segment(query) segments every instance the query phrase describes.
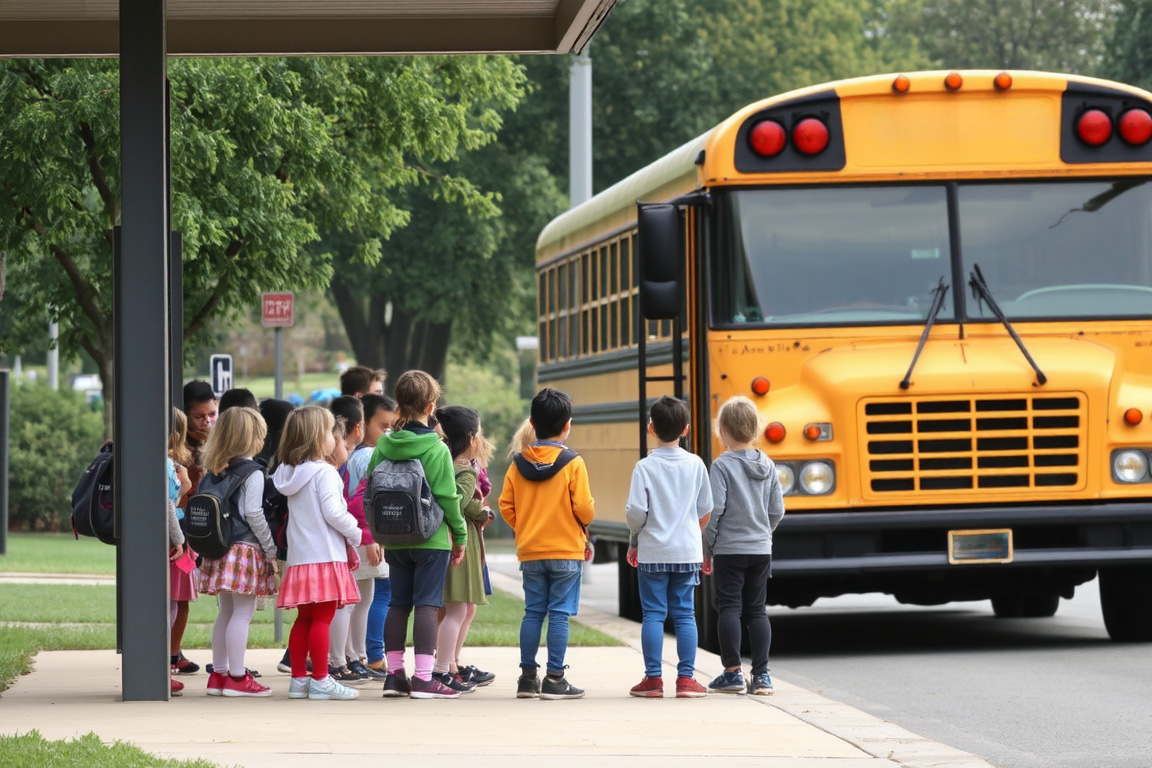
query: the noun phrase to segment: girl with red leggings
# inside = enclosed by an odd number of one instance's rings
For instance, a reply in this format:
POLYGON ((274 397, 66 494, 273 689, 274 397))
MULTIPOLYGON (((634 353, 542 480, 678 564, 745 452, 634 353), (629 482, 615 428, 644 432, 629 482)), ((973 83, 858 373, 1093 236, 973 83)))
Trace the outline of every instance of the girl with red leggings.
POLYGON ((343 493, 343 485, 336 469, 324 460, 335 448, 334 418, 329 410, 317 407, 306 407, 292 411, 285 422, 278 454, 280 464, 273 475, 274 485, 288 500, 287 538, 289 543, 286 569, 276 604, 283 609, 296 607, 299 612, 288 639, 292 674, 289 698, 330 699, 346 700, 357 698, 358 692, 335 681, 327 672, 330 624, 337 609, 360 600, 358 588, 349 568, 348 553, 361 540, 357 520, 348 512, 343 493), (308 657, 314 660, 312 677, 307 676, 306 665, 308 657))

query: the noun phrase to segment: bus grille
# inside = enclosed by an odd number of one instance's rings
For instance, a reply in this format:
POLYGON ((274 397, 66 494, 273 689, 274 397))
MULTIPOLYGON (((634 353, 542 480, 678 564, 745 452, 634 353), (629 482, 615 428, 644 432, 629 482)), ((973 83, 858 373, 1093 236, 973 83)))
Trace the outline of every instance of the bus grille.
POLYGON ((865 462, 865 494, 872 495, 911 492, 946 492, 967 491, 992 493, 1022 489, 1067 489, 1082 484, 1086 415, 1083 395, 1073 393, 1022 397, 938 398, 862 401, 862 437, 865 462))

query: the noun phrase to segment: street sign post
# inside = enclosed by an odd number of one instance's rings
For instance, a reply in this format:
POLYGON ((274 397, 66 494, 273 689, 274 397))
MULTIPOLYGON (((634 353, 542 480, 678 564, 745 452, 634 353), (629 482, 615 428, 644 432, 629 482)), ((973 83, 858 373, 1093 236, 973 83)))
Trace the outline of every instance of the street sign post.
POLYGON ((225 392, 233 387, 234 376, 233 359, 230 354, 215 354, 210 356, 210 382, 215 395, 218 400, 225 392))
MULTIPOLYGON (((274 398, 283 400, 283 371, 282 362, 283 350, 281 330, 285 327, 291 327, 294 323, 294 294, 290 292, 262 293, 262 323, 264 327, 273 327, 275 331, 275 359, 274 382, 274 398)), ((279 626, 277 624, 276 641, 280 640, 279 626)))
POLYGON ((294 323, 294 294, 290 292, 280 292, 276 293, 262 293, 262 323, 264 327, 291 327, 294 323))

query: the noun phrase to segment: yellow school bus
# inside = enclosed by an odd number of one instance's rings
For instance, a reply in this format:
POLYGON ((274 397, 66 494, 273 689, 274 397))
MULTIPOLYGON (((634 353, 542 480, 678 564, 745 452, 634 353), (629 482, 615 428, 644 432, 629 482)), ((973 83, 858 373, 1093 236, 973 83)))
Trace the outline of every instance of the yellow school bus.
MULTIPOLYGON (((1127 85, 1076 76, 1024 71, 934 71, 866 77, 819 85, 761 100, 550 223, 537 240, 539 382, 570 392, 575 403, 572 443, 587 461, 597 508, 593 532, 603 542, 626 542, 623 510, 633 465, 646 449, 643 414, 654 397, 669 392, 686 398, 694 416, 688 446, 708 462, 721 449, 710 428, 718 406, 732 395, 748 395, 759 405, 766 425, 760 446, 781 469, 787 513, 775 536, 770 602, 794 607, 844 593, 884 592, 913 605, 989 598, 997 616, 1051 617, 1076 588, 1098 576, 1105 623, 1112 639, 1152 641, 1152 112, 1152 95, 1127 85)), ((621 613, 638 615, 631 570, 620 557, 621 613)), ((703 643, 714 629, 705 589, 701 591, 703 643)))

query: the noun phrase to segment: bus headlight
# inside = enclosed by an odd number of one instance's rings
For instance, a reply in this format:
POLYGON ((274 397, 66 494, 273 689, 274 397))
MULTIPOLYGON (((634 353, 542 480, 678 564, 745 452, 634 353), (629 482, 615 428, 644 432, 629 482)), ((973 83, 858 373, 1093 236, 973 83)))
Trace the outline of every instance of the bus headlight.
POLYGON ((811 495, 823 495, 829 493, 834 488, 834 472, 831 464, 821 461, 814 461, 804 465, 800 471, 799 480, 800 486, 804 493, 811 495))
POLYGON ((782 488, 783 495, 789 495, 795 490, 795 473, 793 468, 787 464, 777 463, 776 467, 778 475, 782 488))
POLYGON ((1119 482, 1126 483, 1137 483, 1147 480, 1148 472, 1148 458, 1142 450, 1126 449, 1114 452, 1112 458, 1112 469, 1114 478, 1119 482))

